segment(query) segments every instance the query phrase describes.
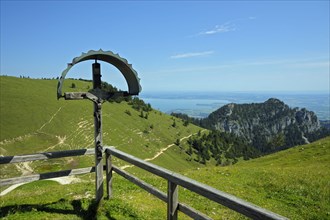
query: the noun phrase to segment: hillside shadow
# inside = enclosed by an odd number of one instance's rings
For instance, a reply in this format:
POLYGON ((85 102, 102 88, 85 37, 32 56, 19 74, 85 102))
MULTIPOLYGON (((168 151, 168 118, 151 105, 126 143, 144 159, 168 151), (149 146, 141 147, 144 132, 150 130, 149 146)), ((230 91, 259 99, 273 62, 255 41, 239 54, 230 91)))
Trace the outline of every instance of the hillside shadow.
MULTIPOLYGON (((83 207, 82 200, 76 200, 70 201, 63 199, 59 199, 61 200, 51 203, 39 205, 33 204, 12 205, 10 206, 0 207, 0 218, 4 218, 10 215, 15 213, 34 212, 39 211, 51 213, 63 214, 68 215, 68 214, 75 215, 79 217, 84 220, 90 220, 96 219, 97 211, 98 204, 93 200, 90 205, 86 208, 83 207)), ((106 216, 110 219, 114 219, 110 216, 106 216)))

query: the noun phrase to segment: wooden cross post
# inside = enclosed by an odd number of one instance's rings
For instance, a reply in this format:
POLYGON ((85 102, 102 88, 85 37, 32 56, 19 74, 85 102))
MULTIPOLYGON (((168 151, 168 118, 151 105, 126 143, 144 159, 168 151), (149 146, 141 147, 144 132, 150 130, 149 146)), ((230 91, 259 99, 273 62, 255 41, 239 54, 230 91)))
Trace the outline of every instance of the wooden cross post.
MULTIPOLYGON (((72 61, 62 73, 57 86, 57 99, 64 98, 67 100, 80 100, 87 99, 93 101, 94 107, 95 142, 95 182, 96 188, 95 199, 98 204, 103 196, 103 165, 102 158, 103 152, 102 145, 103 147, 102 136, 102 119, 101 108, 103 100, 107 100, 113 97, 134 95, 138 95, 140 93, 141 89, 138 76, 136 72, 132 67, 132 65, 127 62, 127 60, 110 51, 104 51, 100 49, 99 51, 91 50, 86 53, 82 53, 80 57, 75 57, 72 61), (62 89, 65 77, 71 68, 75 65, 86 60, 95 60, 95 62, 92 66, 93 80, 93 90, 88 92, 66 92, 62 95, 62 89), (109 91, 102 91, 101 74, 100 64, 96 60, 100 60, 113 65, 122 73, 126 80, 128 85, 128 92, 121 91, 113 93, 109 91)), ((111 157, 108 153, 106 156, 107 192, 108 198, 110 198, 112 193, 111 185, 112 183, 112 170, 111 157)))
MULTIPOLYGON (((103 151, 102 146, 103 145, 102 138, 102 122, 101 115, 102 117, 101 110, 102 101, 99 97, 98 100, 93 102, 94 104, 94 115, 95 137, 95 181, 96 189, 95 198, 97 203, 99 203, 103 196, 103 172, 102 151, 103 151)), ((92 65, 93 77, 93 89, 100 89, 101 91, 101 75, 100 64, 96 62, 92 65)))

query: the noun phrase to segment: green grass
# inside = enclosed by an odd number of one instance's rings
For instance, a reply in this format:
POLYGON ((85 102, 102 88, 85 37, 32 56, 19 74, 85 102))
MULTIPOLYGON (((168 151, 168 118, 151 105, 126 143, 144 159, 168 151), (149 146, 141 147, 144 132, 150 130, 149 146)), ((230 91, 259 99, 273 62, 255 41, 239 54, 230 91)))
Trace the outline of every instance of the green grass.
MULTIPOLYGON (((293 219, 330 219, 330 137, 322 140, 249 161, 240 161, 235 165, 224 167, 215 167, 212 162, 204 166, 189 159, 181 147, 174 145, 150 162, 175 171, 267 209, 293 219)), ((30 154, 37 152, 87 148, 94 147, 93 104, 88 100, 75 101, 56 100, 56 80, 34 80, 0 76, 0 83, 0 130, 0 155, 30 154)), ((119 176, 114 174, 114 197, 110 200, 103 200, 98 210, 95 209, 94 199, 94 174, 79 176, 81 182, 63 186, 53 181, 42 181, 25 184, 4 196, 0 197, 0 216, 6 219, 161 219, 166 218, 166 204, 119 176)), ((112 146, 142 159, 152 158, 162 149, 179 139, 198 132, 201 128, 191 125, 185 127, 181 121, 176 119, 177 127, 172 127, 173 118, 157 111, 150 112, 147 120, 139 117, 140 112, 134 110, 126 103, 107 103, 103 103, 103 134, 104 144, 112 146), (125 114, 126 109, 130 111, 131 115, 125 114)), ((179 200, 205 213, 215 219, 245 219, 241 215, 186 190, 179 188, 179 200)), ((30 163, 35 173, 39 173, 92 166, 94 162, 93 156, 64 158, 30 163)), ((133 167, 126 170, 166 192, 167 182, 140 169, 133 167)), ((67 80, 63 91, 76 91, 87 90, 91 83, 75 80, 67 80), (77 88, 72 89, 68 87, 73 81, 77 88)), ((23 174, 16 165, 12 165, 1 165, 0 178, 6 178, 23 174)), ((125 165, 123 161, 114 158, 114 164, 120 166, 125 165)), ((180 214, 180 219, 190 219, 180 214)), ((185 148, 184 140, 180 145, 185 148)))
MULTIPOLYGON (((94 134, 93 103, 87 100, 75 101, 56 100, 56 94, 57 80, 20 79, 13 77, 0 76, 0 130, 0 155, 13 155, 30 154, 40 152, 87 148, 94 148, 94 134)), ((185 127, 179 119, 175 128, 171 126, 173 122, 172 117, 157 111, 150 111, 148 119, 138 117, 140 113, 124 102, 119 104, 106 102, 102 105, 103 139, 104 145, 114 146, 121 150, 143 159, 152 157, 162 149, 173 143, 177 138, 181 138, 198 132, 199 128, 193 125, 185 127), (130 111, 131 115, 125 114, 126 109, 130 111)), ((79 188, 76 184, 64 187, 49 181, 26 184, 1 198, 1 211, 11 206, 14 211, 17 204, 22 206, 24 211, 13 214, 8 214, 9 218, 28 218, 35 215, 39 218, 48 218, 52 215, 61 216, 69 219, 73 216, 79 217, 79 213, 75 212, 55 213, 50 214, 38 205, 48 205, 66 204, 69 208, 72 201, 73 196, 66 197, 61 194, 52 192, 65 192, 66 189, 79 194, 79 188), (46 185, 38 193, 46 193, 51 188, 48 198, 40 201, 35 191, 27 188, 36 184, 46 185), (31 212, 26 212, 32 205, 31 212)), ((37 161, 28 164, 36 173, 40 173, 91 166, 95 163, 93 156, 72 157, 43 161, 37 161)), ((67 79, 62 91, 86 91, 91 87, 91 83, 82 81, 67 79), (69 87, 73 82, 76 86, 75 90, 69 87)), ((1 166, 0 178, 7 178, 23 175, 18 168, 24 164, 10 164, 1 166)), ((190 163, 175 152, 169 150, 164 153, 169 159, 169 165, 173 161, 185 165, 181 168, 190 169, 190 163)), ((116 206, 117 208, 131 210, 129 205, 119 198, 106 204, 116 206)), ((118 160, 114 160, 119 166, 126 164, 118 160)), ((119 216, 123 214, 119 212, 112 215, 119 216)), ((123 219, 127 219, 126 215, 123 219)))
POLYGON ((224 167, 209 167, 203 168, 197 171, 192 171, 187 174, 190 177, 215 187, 220 190, 227 192, 260 206, 293 219, 330 219, 330 137, 307 145, 299 146, 280 152, 250 161, 242 161, 232 166, 224 167))
MULTIPOLYGON (((94 131, 93 102, 86 100, 74 101, 56 100, 57 80, 47 80, 25 79, 1 76, 0 81, 0 105, 1 109, 0 126, 0 155, 13 155, 30 154, 39 152, 87 148, 94 148, 94 131)), ((192 125, 185 127, 181 121, 177 119, 177 127, 172 127, 173 120, 170 116, 154 110, 149 113, 148 119, 139 117, 140 112, 135 110, 125 102, 119 103, 113 103, 105 102, 102 107, 103 145, 114 146, 121 150, 143 159, 152 157, 163 148, 173 143, 177 138, 181 138, 198 132, 199 127, 192 125), (132 115, 126 114, 127 109, 132 115)), ((67 169, 88 166, 92 166, 94 160, 90 159, 85 160, 75 157, 52 161, 55 165, 47 165, 50 161, 43 161, 33 162, 30 166, 38 172, 44 172, 48 170, 56 170, 60 166, 67 169)), ((62 91, 86 91, 93 85, 89 82, 67 79, 62 91), (68 88, 75 82, 76 88, 68 88)), ((4 171, 0 173, 0 177, 8 177, 12 174, 17 175, 16 167, 12 165, 6 165, 4 171)), ((167 151, 172 159, 181 161, 181 157, 172 151, 167 151)), ((184 167, 189 168, 189 161, 182 160, 184 167)))
MULTIPOLYGON (((234 165, 225 167, 208 166, 203 168, 184 169, 182 173, 189 177, 241 198, 247 201, 292 219, 329 219, 330 215, 330 177, 329 167, 330 161, 330 137, 307 145, 299 146, 271 155, 248 161, 241 161, 234 165)), ((59 219, 83 219, 84 213, 91 212, 93 216, 99 219, 164 219, 166 215, 166 204, 119 176, 115 174, 113 183, 114 197, 110 200, 103 200, 98 210, 93 209, 94 187, 93 174, 79 176, 82 182, 63 186, 51 181, 40 181, 23 185, 1 198, 1 216, 10 219, 28 218, 36 216, 45 219, 54 216, 59 219)), ((237 213, 180 187, 179 192, 179 200, 197 209, 215 219, 246 219, 237 213)), ((135 167, 127 169, 128 171, 165 192, 167 185, 166 181, 135 167)), ((155 160, 156 163, 161 163, 165 154, 155 160)), ((190 219, 184 215, 180 214, 180 219, 190 219)))
MULTIPOLYGON (((64 186, 52 181, 40 181, 24 185, 15 190, 15 193, 12 193, 5 197, 1 202, 0 217, 7 219, 56 219, 138 219, 146 219, 140 215, 138 211, 125 201, 118 197, 111 200, 106 200, 102 201, 98 209, 93 199, 93 182, 89 180, 93 177, 89 175, 82 177, 83 183, 76 183, 64 186), (18 196, 20 199, 16 200, 18 196)), ((118 187, 123 187, 115 185, 118 187)))

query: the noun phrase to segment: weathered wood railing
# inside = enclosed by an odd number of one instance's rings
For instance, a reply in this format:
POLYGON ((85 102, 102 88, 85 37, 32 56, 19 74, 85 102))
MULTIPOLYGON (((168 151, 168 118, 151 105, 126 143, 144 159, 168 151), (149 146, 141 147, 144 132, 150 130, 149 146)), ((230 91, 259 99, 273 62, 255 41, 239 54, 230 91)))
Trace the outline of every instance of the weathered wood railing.
POLYGON ((113 171, 139 186, 160 199, 167 203, 167 219, 177 219, 177 212, 180 211, 194 219, 210 219, 210 218, 190 207, 178 201, 178 187, 181 186, 206 198, 214 201, 242 214, 253 219, 286 219, 286 218, 240 199, 232 195, 228 194, 184 176, 140 159, 111 147, 105 147, 106 159, 107 187, 108 196, 111 197, 112 191, 112 171, 113 171), (148 184, 134 176, 112 165, 111 159, 111 155, 130 163, 149 172, 168 180, 168 186, 167 195, 161 191, 148 184))
MULTIPOLYGON (((112 196, 112 183, 113 179, 112 172, 115 172, 163 201, 167 203, 167 219, 177 219, 178 210, 194 219, 210 219, 209 217, 199 212, 193 208, 178 201, 178 190, 179 186, 183 187, 202 196, 214 201, 227 207, 248 217, 255 219, 287 219, 284 217, 242 200, 236 197, 176 173, 140 159, 111 147, 104 147, 106 158, 106 164, 104 168, 106 171, 107 194, 110 199, 112 196), (158 189, 123 170, 113 165, 110 156, 114 156, 156 175, 168 180, 168 189, 166 194, 158 189)), ((95 149, 82 149, 75 150, 41 153, 30 155, 0 157, 0 164, 5 164, 50 159, 74 156, 90 155, 95 154, 95 149)), ((31 175, 0 180, 0 186, 8 185, 39 180, 49 179, 59 177, 96 172, 94 167, 83 168, 31 175)))
MULTIPOLYGON (((7 164, 25 162, 41 160, 45 160, 59 158, 75 156, 92 155, 96 154, 94 149, 79 149, 77 150, 72 150, 52 152, 40 153, 28 155, 12 156, 8 156, 0 157, 0 164, 7 164)), ((0 186, 10 185, 15 184, 35 181, 38 180, 42 180, 54 178, 59 177, 83 174, 95 172, 95 167, 88 167, 76 169, 45 173, 26 176, 17 177, 5 179, 0 179, 0 186)))

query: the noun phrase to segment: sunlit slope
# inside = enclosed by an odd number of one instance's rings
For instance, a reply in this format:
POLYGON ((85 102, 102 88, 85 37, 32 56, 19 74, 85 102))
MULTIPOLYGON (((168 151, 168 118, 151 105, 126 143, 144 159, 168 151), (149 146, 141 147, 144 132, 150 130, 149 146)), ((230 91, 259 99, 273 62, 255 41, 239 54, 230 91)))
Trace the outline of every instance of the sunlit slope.
MULTIPOLYGON (((292 219, 329 219, 330 206, 329 177, 330 151, 329 147, 330 137, 310 144, 296 147, 268 156, 248 161, 241 161, 234 165, 226 167, 208 167, 186 171, 185 175, 210 185, 218 189, 239 197, 247 201, 292 219)), ((62 219, 78 219, 83 215, 88 214, 88 208, 94 196, 94 182, 90 175, 83 175, 79 182, 64 186, 50 181, 33 182, 22 186, 1 198, 3 202, 1 206, 2 216, 10 219, 25 218, 32 216, 37 216, 41 218, 48 218, 52 216, 62 219), (20 201, 16 200, 19 195, 20 201), (49 187, 53 188, 49 192, 49 187)), ((104 201, 97 214, 100 219, 105 219, 110 216, 116 219, 166 219, 166 204, 115 174, 113 187, 114 197, 109 201, 104 201)), ((247 219, 242 216, 222 206, 191 193, 187 190, 179 188, 179 200, 197 209, 215 219, 247 219)), ((134 173, 144 180, 166 192, 167 182, 150 174, 139 172, 137 168, 131 168, 127 171, 134 173)), ((165 155, 162 155, 155 160, 163 160, 165 155)), ((179 219, 189 219, 181 215, 179 219)))
POLYGON ((237 196, 255 204, 293 219, 330 219, 330 137, 323 139, 307 145, 298 146, 293 148, 270 155, 248 161, 242 161, 232 166, 222 167, 208 167, 189 172, 188 176, 221 190, 237 196))
MULTIPOLYGON (((157 111, 149 112, 148 119, 139 117, 140 113, 125 103, 103 103, 103 131, 105 144, 115 146, 140 158, 176 171, 257 205, 293 219, 330 219, 330 137, 307 145, 299 146, 267 156, 248 161, 240 161, 235 165, 224 167, 207 166, 203 168, 195 162, 184 160, 188 156, 177 146, 172 144, 178 139, 185 140, 188 136, 197 132, 200 128, 190 125, 186 127, 176 118, 176 127, 172 127, 174 119, 157 111)), ((56 80, 46 80, 19 79, 11 77, 1 77, 1 133, 0 154, 13 155, 43 151, 51 151, 93 147, 93 104, 89 101, 74 101, 56 100, 56 80), (37 106, 28 103, 30 98, 37 106), (14 88, 17 92, 8 94, 14 88), (41 91, 35 94, 34 89, 41 91)), ((34 217, 47 218, 54 216, 60 219, 78 219, 88 213, 88 208, 94 195, 94 182, 93 175, 79 176, 81 182, 74 183, 64 186, 48 181, 34 182, 22 186, 2 197, 1 216, 14 219, 34 217)), ((120 219, 165 219, 166 205, 146 192, 114 174, 114 199, 104 203, 99 212, 100 219, 112 217, 120 219)), ((81 167, 93 165, 93 157, 77 157, 23 164, 16 166, 1 166, 1 178, 29 174, 81 167)), ((180 188, 179 199, 184 202, 216 219, 239 219, 243 216, 180 188)), ((134 167, 125 169, 166 192, 167 182, 134 167)), ((91 85, 85 81, 67 80, 65 90, 69 90, 72 83, 76 85, 76 91, 87 90, 91 85)), ((114 160, 114 164, 118 166, 125 165, 119 160, 114 160)))
MULTIPOLYGON (((57 80, 47 80, 25 79, 1 76, 1 130, 0 155, 12 155, 29 154, 38 152, 77 149, 94 147, 94 129, 93 104, 90 100, 69 101, 56 99, 56 92, 57 80)), ((140 113, 125 102, 119 103, 113 103, 105 102, 102 107, 103 123, 103 139, 104 145, 114 146, 143 159, 152 158, 177 140, 198 132, 200 128, 193 125, 183 126, 182 121, 157 111, 149 111, 147 119, 140 117, 140 113), (172 126, 175 119, 176 127, 172 126)), ((86 91, 92 87, 90 82, 75 80, 65 80, 63 91, 86 91), (75 88, 70 88, 74 82, 75 88)), ((59 167, 42 166, 47 162, 34 162, 34 171, 42 172, 52 170, 59 167)), ((75 157, 78 162, 63 163, 63 159, 59 160, 64 167, 69 168, 81 167, 87 162, 75 157)), ((165 151, 172 155, 174 161, 180 161, 188 167, 188 163, 183 155, 177 154, 173 151, 165 151)))

